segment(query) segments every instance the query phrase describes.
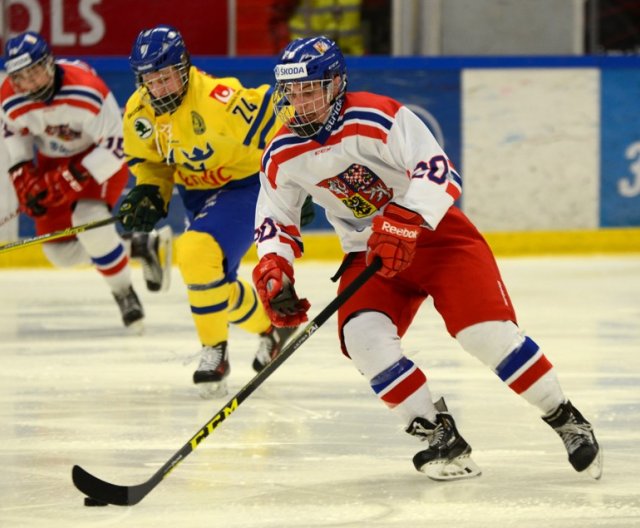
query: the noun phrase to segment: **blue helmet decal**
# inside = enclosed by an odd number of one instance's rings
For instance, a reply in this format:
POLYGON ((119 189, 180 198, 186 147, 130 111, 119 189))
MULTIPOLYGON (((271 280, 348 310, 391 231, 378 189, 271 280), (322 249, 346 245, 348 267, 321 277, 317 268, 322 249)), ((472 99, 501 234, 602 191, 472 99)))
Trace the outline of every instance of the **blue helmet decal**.
POLYGON ((4 66, 6 70, 10 74, 37 63, 53 55, 48 44, 41 35, 32 31, 21 33, 21 34, 8 40, 5 45, 4 52, 5 59, 4 66))
POLYGON ((180 65, 188 59, 188 53, 180 32, 172 26, 160 25, 154 28, 141 31, 134 42, 129 61, 131 67, 136 75, 157 71, 166 67, 180 65))
POLYGON ((316 80, 330 79, 336 76, 346 77, 346 64, 342 52, 335 42, 324 36, 296 39, 287 45, 283 51, 274 71, 277 82, 298 81, 298 82, 316 80))

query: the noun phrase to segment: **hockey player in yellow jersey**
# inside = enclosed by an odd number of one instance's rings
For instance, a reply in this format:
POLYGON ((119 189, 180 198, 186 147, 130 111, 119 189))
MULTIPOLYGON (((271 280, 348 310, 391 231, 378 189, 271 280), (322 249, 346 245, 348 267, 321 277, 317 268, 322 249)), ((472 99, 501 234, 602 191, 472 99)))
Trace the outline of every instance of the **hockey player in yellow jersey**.
POLYGON ((279 352, 293 329, 277 329, 272 326, 251 284, 236 275, 241 259, 253 242, 255 207, 260 184, 258 176, 262 151, 278 128, 272 107, 270 85, 245 89, 237 78, 211 76, 192 66, 187 49, 179 32, 171 26, 162 25, 141 32, 135 41, 129 61, 136 78, 137 89, 128 100, 124 116, 124 151, 129 168, 136 177, 136 185, 124 199, 119 212, 125 230, 150 231, 159 220, 166 216, 174 185, 178 190, 186 209, 188 228, 176 241, 177 263, 187 288, 192 315, 202 348, 200 362, 192 378, 203 397, 226 395, 226 379, 230 371, 228 352, 228 325, 232 324, 259 336, 259 347, 252 367, 258 372, 279 352))

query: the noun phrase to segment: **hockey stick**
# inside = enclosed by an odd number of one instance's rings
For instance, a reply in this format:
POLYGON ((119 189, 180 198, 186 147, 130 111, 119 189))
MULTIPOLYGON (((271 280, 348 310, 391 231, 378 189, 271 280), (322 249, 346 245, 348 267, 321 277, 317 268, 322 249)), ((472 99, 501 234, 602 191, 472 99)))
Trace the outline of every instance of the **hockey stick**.
POLYGON ((0 227, 1 227, 8 222, 19 216, 20 212, 21 212, 19 207, 15 211, 6 216, 2 219, 0 221, 0 227))
POLYGON ((110 217, 105 219, 87 223, 82 225, 71 227, 50 233, 37 236, 28 239, 16 241, 0 246, 0 253, 6 252, 12 250, 29 246, 78 234, 88 230, 102 227, 116 222, 120 219, 117 217, 110 217))
POLYGON ((321 327, 338 309, 350 297, 381 267, 380 259, 376 259, 362 272, 325 308, 284 348, 278 356, 256 375, 237 393, 181 448, 149 479, 141 484, 130 486, 117 485, 99 479, 77 465, 73 465, 72 474, 73 482, 77 489, 89 497, 105 503, 124 506, 130 506, 138 503, 163 480, 165 476, 181 462, 208 436, 246 400, 271 374, 321 327))

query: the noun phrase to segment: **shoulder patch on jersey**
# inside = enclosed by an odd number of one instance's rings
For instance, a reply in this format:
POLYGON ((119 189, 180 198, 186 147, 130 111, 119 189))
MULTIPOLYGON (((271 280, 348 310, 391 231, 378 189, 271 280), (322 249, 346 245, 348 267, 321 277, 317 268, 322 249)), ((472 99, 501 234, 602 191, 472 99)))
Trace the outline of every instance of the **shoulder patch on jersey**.
POLYGON ((202 135, 206 130, 206 125, 204 120, 201 115, 194 111, 191 111, 192 126, 195 134, 198 135, 202 135))
POLYGON ((146 139, 152 136, 153 131, 153 127, 151 123, 148 119, 141 117, 134 120, 134 130, 138 136, 142 139, 146 139))
POLYGON ((232 97, 235 92, 235 90, 225 85, 221 84, 217 84, 215 88, 210 92, 209 96, 224 104, 226 104, 230 101, 232 97))

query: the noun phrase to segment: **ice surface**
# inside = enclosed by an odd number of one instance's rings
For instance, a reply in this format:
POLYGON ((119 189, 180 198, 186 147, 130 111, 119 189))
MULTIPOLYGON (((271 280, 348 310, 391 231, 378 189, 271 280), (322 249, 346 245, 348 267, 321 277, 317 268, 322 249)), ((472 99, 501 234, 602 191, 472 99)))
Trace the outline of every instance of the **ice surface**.
MULTIPOLYGON (((640 256, 614 257, 501 259, 500 263, 523 329, 538 342, 556 367, 566 393, 593 424, 604 451, 604 476, 599 482, 572 471, 559 438, 540 420, 538 412, 512 393, 491 372, 467 354, 446 333, 440 317, 427 301, 404 341, 406 353, 426 371, 434 397, 444 394, 462 432, 471 445, 484 475, 470 481, 435 483, 414 470, 410 458, 423 446, 402 431, 403 424, 373 396, 367 384, 338 349, 335 318, 331 319, 136 507, 87 508, 71 481, 71 467, 77 463, 100 478, 119 484, 136 484, 146 480, 227 402, 201 400, 191 382, 199 347, 177 268, 169 293, 147 293, 138 267, 133 278, 147 313, 145 335, 127 335, 107 288, 94 270, 0 270, 0 527, 183 527, 188 526, 281 528, 296 527, 500 527, 640 527, 640 256)), ((302 262, 297 267, 297 290, 312 301, 312 314, 320 311, 336 294, 330 279, 338 264, 302 262)), ((237 392, 253 375, 251 366, 258 339, 232 328, 230 391, 237 392)), ((251 268, 243 266, 242 275, 249 279, 251 268)))

